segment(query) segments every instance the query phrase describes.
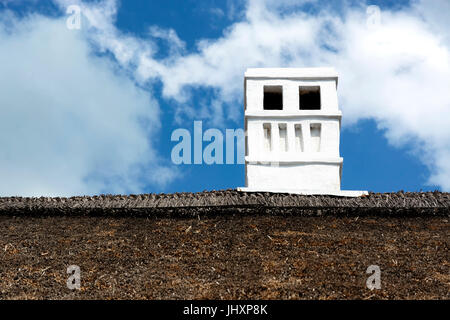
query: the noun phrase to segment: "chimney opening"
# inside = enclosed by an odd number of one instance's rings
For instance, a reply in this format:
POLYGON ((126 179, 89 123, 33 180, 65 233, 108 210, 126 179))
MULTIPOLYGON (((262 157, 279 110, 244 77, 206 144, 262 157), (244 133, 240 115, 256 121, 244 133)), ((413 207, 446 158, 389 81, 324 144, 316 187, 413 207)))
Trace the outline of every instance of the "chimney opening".
POLYGON ((282 110, 283 108, 283 99, 282 86, 264 86, 264 91, 263 106, 264 110, 282 110))
POLYGON ((320 110, 321 108, 321 103, 320 86, 303 86, 299 87, 299 96, 300 110, 320 110))

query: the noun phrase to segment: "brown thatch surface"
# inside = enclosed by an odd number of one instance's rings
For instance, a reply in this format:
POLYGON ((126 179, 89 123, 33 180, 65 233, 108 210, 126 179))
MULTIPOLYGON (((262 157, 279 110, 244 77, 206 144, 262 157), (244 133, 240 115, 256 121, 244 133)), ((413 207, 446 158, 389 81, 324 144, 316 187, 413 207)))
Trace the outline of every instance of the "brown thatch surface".
POLYGON ((50 198, 24 198, 18 197, 0 198, 0 214, 13 215, 18 214, 35 215, 49 214, 56 215, 106 215, 110 216, 121 215, 127 216, 136 215, 166 216, 190 216, 233 213, 238 212, 243 213, 268 214, 321 215, 329 213, 334 214, 357 215, 365 214, 415 216, 432 215, 448 216, 450 211, 450 193, 435 192, 415 193, 372 193, 365 197, 350 198, 330 196, 309 196, 271 193, 253 193, 239 192, 234 190, 193 193, 157 194, 149 194, 122 196, 105 195, 90 197, 50 198))
POLYGON ((450 285, 449 232, 450 194, 441 192, 372 194, 359 198, 348 198, 261 193, 245 193, 229 190, 197 193, 59 198, 0 198, 0 299, 246 299, 366 299, 370 298, 403 299, 450 299, 450 285), (365 287, 368 265, 379 265, 382 271, 382 289, 371 291, 365 287), (82 274, 82 290, 74 292, 66 288, 68 265, 80 265, 82 274))
POLYGON ((77 216, 0 216, 0 299, 7 299, 263 299, 378 299, 450 299, 449 222, 447 217, 342 217, 330 216, 314 217, 229 214, 231 215, 199 218, 93 217, 77 216), (382 290, 369 291, 365 285, 368 265, 380 265, 382 290), (82 285, 81 291, 72 291, 66 288, 67 266, 80 265, 82 285))

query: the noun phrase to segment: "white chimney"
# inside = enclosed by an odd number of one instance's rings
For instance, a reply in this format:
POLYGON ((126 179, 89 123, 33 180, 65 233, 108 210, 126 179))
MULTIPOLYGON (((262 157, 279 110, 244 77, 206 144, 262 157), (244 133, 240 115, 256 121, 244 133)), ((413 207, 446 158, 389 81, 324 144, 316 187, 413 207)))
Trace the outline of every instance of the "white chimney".
POLYGON ((245 191, 258 191, 283 192, 301 194, 325 194, 343 196, 359 196, 368 193, 364 191, 340 191, 343 159, 339 152, 340 128, 342 115, 338 105, 337 91, 338 75, 334 68, 252 68, 245 71, 244 90, 246 145, 246 187, 238 190, 245 191))

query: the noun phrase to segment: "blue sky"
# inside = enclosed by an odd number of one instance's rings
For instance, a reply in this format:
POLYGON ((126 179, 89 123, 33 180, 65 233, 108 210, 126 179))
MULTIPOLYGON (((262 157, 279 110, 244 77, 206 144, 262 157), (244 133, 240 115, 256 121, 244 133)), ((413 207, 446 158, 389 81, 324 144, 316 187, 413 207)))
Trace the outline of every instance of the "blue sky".
POLYGON ((337 1, 330 5, 323 1, 266 0, 189 1, 31 1, 0 1, 0 37, 1 59, 11 63, 0 68, 0 108, 4 117, 1 121, 0 195, 66 195, 109 193, 172 192, 214 190, 244 186, 244 165, 173 165, 170 157, 174 142, 169 138, 176 127, 192 130, 194 120, 203 120, 203 128, 243 128, 243 71, 249 67, 301 67, 334 66, 340 74, 338 93, 344 118, 341 135, 341 155, 344 159, 342 189, 370 190, 376 192, 434 190, 450 190, 450 111, 449 26, 442 9, 448 1, 337 1), (65 8, 72 4, 80 5, 83 19, 80 30, 67 30, 65 8), (380 18, 370 29, 367 25, 369 4, 380 7, 380 18))

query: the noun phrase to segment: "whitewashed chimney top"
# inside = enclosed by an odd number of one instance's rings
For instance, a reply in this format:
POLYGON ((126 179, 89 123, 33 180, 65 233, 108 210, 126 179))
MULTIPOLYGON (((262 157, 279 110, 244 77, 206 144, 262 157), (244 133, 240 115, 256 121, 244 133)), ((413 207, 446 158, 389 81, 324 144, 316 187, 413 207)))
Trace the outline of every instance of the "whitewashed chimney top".
POLYGON ((244 87, 245 129, 247 133, 245 144, 246 187, 238 190, 250 192, 254 191, 305 194, 325 194, 341 196, 359 196, 368 192, 364 191, 345 191, 340 189, 342 172, 343 160, 339 153, 340 131, 342 114, 339 108, 337 92, 338 74, 334 68, 248 68, 244 76, 244 87))

